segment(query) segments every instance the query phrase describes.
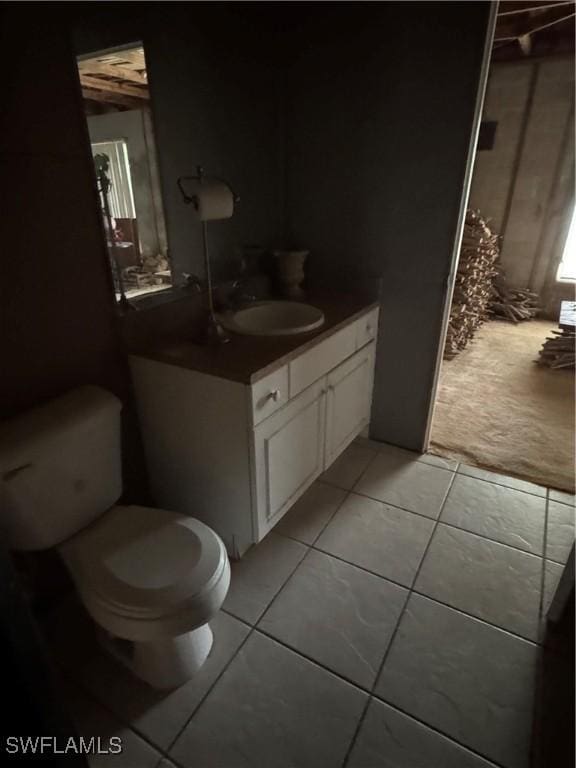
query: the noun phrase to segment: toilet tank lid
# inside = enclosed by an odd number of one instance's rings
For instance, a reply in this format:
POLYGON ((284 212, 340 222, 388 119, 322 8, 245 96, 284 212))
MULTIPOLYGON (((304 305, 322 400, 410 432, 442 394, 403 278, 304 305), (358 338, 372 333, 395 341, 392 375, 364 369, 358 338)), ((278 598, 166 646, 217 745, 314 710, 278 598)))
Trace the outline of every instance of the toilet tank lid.
POLYGON ((43 405, 38 406, 22 414, 0 423, 0 481, 5 474, 17 469, 21 460, 25 459, 31 444, 40 445, 43 441, 51 439, 55 433, 77 422, 80 414, 88 414, 93 417, 100 411, 121 410, 123 404, 115 395, 94 385, 83 385, 43 405))

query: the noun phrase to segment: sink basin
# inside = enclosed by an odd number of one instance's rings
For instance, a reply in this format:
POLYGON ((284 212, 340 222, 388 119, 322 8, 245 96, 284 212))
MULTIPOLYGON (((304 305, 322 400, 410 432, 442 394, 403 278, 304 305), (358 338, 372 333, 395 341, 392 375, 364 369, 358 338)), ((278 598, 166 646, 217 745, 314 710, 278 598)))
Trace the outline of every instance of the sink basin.
POLYGON ((303 303, 290 301, 269 301, 255 303, 238 311, 226 313, 221 319, 224 326, 228 329, 237 333, 247 335, 275 336, 280 335, 294 335, 311 331, 322 326, 325 320, 323 312, 314 306, 303 303))

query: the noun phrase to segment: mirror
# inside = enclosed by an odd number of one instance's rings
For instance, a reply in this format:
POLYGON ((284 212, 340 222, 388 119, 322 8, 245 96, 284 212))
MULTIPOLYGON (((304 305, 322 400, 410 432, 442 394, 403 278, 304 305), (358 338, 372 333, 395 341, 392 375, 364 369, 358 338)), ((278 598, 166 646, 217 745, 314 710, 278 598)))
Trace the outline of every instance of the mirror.
POLYGON ((136 297, 169 289, 173 285, 152 118, 144 47, 140 42, 124 47, 95 52, 79 56, 77 60, 84 106, 98 186, 99 199, 117 300, 124 303, 136 297))

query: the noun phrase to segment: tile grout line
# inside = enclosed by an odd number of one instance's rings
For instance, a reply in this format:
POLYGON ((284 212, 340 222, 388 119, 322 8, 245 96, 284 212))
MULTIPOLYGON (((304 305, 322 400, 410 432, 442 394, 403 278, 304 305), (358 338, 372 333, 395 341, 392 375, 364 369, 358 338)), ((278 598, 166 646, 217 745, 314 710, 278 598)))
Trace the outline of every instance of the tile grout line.
POLYGON ((343 498, 337 506, 326 522, 318 533, 314 538, 312 542, 309 546, 313 548, 320 537, 324 532, 329 525, 348 499, 352 492, 351 490, 339 489, 344 491, 345 494, 343 498))
MULTIPOLYGON (((415 453, 418 458, 413 458, 412 461, 426 464, 441 469, 451 471, 461 476, 493 484, 502 487, 546 499, 550 490, 555 490, 531 481, 504 474, 500 474, 491 470, 467 464, 464 462, 430 453, 424 454, 419 454, 404 448, 385 443, 381 443, 392 448, 409 453, 415 453), (498 477, 508 477, 513 480, 535 486, 544 490, 544 494, 537 493, 505 484, 496 480, 479 477, 461 471, 461 467, 466 467, 492 473, 498 477), (427 455, 438 456, 438 458, 450 461, 454 461, 457 466, 453 469, 447 467, 443 467, 436 463, 426 461, 421 457, 427 455)), ((372 447, 378 454, 386 454, 388 450, 372 447)), ((571 506, 575 505, 568 502, 559 502, 571 506)), ((575 495, 565 491, 561 491, 570 495, 575 495)))
POLYGON ((436 727, 424 721, 402 708, 382 698, 377 694, 373 694, 372 697, 378 703, 384 704, 386 706, 413 720, 428 729, 439 735, 448 741, 458 746, 483 760, 489 764, 488 768, 506 768, 506 766, 494 760, 493 758, 481 753, 473 748, 460 742, 452 736, 440 730, 436 727))
MULTIPOLYGON (((377 672, 373 686, 368 690, 328 668, 319 662, 307 656, 259 628, 258 625, 283 591, 312 549, 332 557, 332 555, 314 546, 321 535, 348 498, 357 491, 353 490, 379 454, 375 452, 351 489, 342 489, 346 494, 315 538, 311 545, 288 536, 283 537, 296 541, 306 547, 306 553, 299 561, 274 595, 269 603, 253 624, 224 609, 224 611, 250 628, 249 632, 214 681, 177 734, 167 748, 167 753, 162 753, 170 759, 170 752, 182 734, 230 665, 238 655, 254 632, 258 632, 326 671, 347 683, 353 685, 368 694, 365 706, 345 757, 343 766, 346 766, 361 726, 363 722, 375 688, 393 643, 401 621, 403 617, 412 594, 422 594, 413 589, 437 528, 440 523, 440 517, 457 474, 456 470, 444 470, 452 472, 452 477, 438 514, 438 518, 435 519, 397 507, 403 511, 431 520, 434 524, 430 537, 412 581, 411 586, 407 587, 347 561, 341 558, 336 558, 354 567, 358 567, 376 577, 381 578, 399 587, 407 589, 407 593, 404 604, 382 660, 377 672)), ((497 626, 452 607, 444 604, 453 610, 513 635, 504 628, 497 626)), ((422 596, 440 604, 442 603, 426 595, 422 596)), ((524 638, 516 636, 525 641, 532 642, 524 638)), ((365 494, 356 494, 363 497, 365 494)))
MULTIPOLYGON (((353 494, 385 505, 433 522, 437 520, 443 525, 454 529, 463 531, 472 535, 528 555, 535 557, 544 557, 542 555, 522 549, 511 544, 505 543, 468 529, 424 514, 419 512, 402 507, 391 502, 380 499, 353 489, 347 495, 353 494)), ((281 535, 296 541, 301 541, 285 534, 278 533, 281 535)), ((546 497, 535 496, 543 500, 546 506, 546 497)), ((451 490, 453 480, 448 488, 451 490)), ((445 503, 446 498, 442 504, 442 509, 445 503)), ((315 546, 313 544, 308 546, 315 546)))
MULTIPOLYGON (((490 762, 498 768, 506 768, 488 757, 478 752, 472 748, 458 741, 455 737, 443 732, 434 726, 427 723, 423 720, 386 700, 375 693, 371 692, 371 688, 367 688, 358 683, 327 667, 319 661, 309 656, 298 650, 259 627, 253 627, 255 633, 260 634, 304 659, 308 662, 319 668, 323 671, 352 686, 361 692, 367 695, 366 709, 372 699, 402 714, 438 734, 447 740, 472 753, 490 762)), ((392 644, 393 637, 392 635, 389 646, 392 644)), ((397 624, 401 621, 399 617, 397 624)))
MULTIPOLYGON (((544 490, 544 494, 535 493, 534 491, 522 489, 502 483, 497 480, 479 477, 468 474, 460 469, 462 467, 469 467, 472 469, 477 469, 482 470, 482 468, 471 465, 452 459, 456 464, 456 468, 445 467, 433 462, 428 462, 421 458, 424 454, 417 454, 418 458, 411 459, 414 462, 419 462, 441 469, 453 472, 463 477, 468 477, 472 479, 479 480, 513 490, 515 490, 542 498, 546 498, 548 487, 520 478, 516 478, 510 475, 500 475, 490 470, 483 470, 492 473, 500 477, 508 477, 519 482, 527 483, 544 490)), ((380 454, 386 454, 387 450, 375 449, 380 454)), ((398 448, 395 446, 391 446, 402 451, 412 452, 407 449, 398 448)))
POLYGON ((335 677, 339 680, 347 684, 352 686, 363 693, 370 695, 370 688, 363 685, 326 666, 326 665, 302 651, 297 649, 284 640, 280 639, 272 634, 267 630, 257 626, 253 628, 254 632, 263 636, 302 658, 325 672, 335 677))
MULTIPOLYGON (((545 493, 542 494, 508 485, 497 481, 479 477, 457 470, 456 472, 459 476, 481 481, 481 482, 493 484, 506 489, 515 491, 544 499, 546 499, 548 490, 545 486, 540 486, 534 483, 535 486, 544 489, 545 493)), ((509 477, 514 480, 518 480, 520 482, 529 482, 505 474, 504 477, 509 477)))
MULTIPOLYGON (((261 634, 337 678, 368 695, 368 704, 372 697, 394 710, 399 712, 423 726, 439 734, 448 740, 469 751, 483 757, 480 753, 475 753, 473 749, 462 744, 455 739, 400 708, 376 695, 372 696, 369 690, 326 667, 322 663, 303 654, 259 628, 249 625, 245 621, 238 619, 246 626, 250 626, 249 632, 214 683, 213 687, 240 650, 254 632, 261 634)), ((68 669, 63 668, 64 677, 71 679, 72 683, 82 691, 83 695, 103 709, 160 755, 159 761, 154 768, 159 768, 163 761, 167 760, 179 768, 189 768, 169 753, 184 730, 198 710, 210 691, 203 697, 190 716, 186 724, 179 732, 168 747, 162 747, 151 740, 147 735, 140 731, 113 710, 96 695, 81 681, 76 680, 68 669)), ((495 763, 496 768, 504 768, 495 763)))
POLYGON ((285 585, 292 577, 308 554, 311 548, 309 545, 304 545, 307 551, 299 560, 286 579, 279 588, 272 598, 270 602, 257 618, 254 623, 248 622, 228 610, 221 608, 222 611, 250 628, 246 636, 215 679, 176 735, 170 743, 168 747, 168 756, 171 760, 170 753, 192 719, 200 709, 214 688, 232 663, 237 657, 255 631, 258 623, 278 596, 283 589, 285 585))
MULTIPOLYGON (((350 489, 341 487, 318 478, 318 482, 337 488, 345 492, 344 497, 324 524, 311 544, 281 533, 279 535, 302 544, 307 550, 275 594, 269 604, 253 624, 226 610, 221 610, 250 628, 246 636, 229 659, 178 732, 166 748, 162 748, 111 709, 79 681, 74 681, 87 696, 101 706, 140 738, 160 755, 157 767, 166 759, 183 768, 182 764, 171 756, 170 752, 212 691, 253 634, 257 632, 293 652, 346 683, 367 694, 367 700, 344 760, 343 767, 347 764, 370 703, 373 698, 398 711, 404 712, 376 695, 374 691, 394 641, 411 596, 416 594, 513 636, 526 642, 535 642, 507 630, 419 592, 415 588, 415 584, 437 528, 440 523, 440 518, 449 493, 457 475, 466 476, 458 471, 460 464, 454 470, 425 462, 421 463, 452 473, 452 478, 436 519, 421 514, 360 493, 355 489, 372 464, 383 451, 374 450, 374 454, 350 489), (309 657, 274 637, 258 627, 259 623, 294 575, 311 550, 327 555, 407 590, 407 596, 372 686, 369 690, 335 672, 316 660, 309 657), (432 521, 434 525, 427 545, 422 556, 410 587, 396 582, 381 575, 338 557, 315 546, 319 538, 349 497, 353 494, 376 501, 432 521)), ((549 488, 545 497, 481 478, 472 478, 544 499, 546 504, 542 566, 540 605, 539 617, 542 611, 548 508, 549 488)), ((473 753, 472 749, 408 713, 403 714, 473 753)), ((441 522, 445 525, 527 554, 531 553, 447 523, 441 522)))
POLYGON ((412 589, 411 593, 442 606, 493 629, 495 629, 513 638, 530 644, 536 646, 541 646, 540 640, 535 640, 519 634, 518 633, 470 613, 454 606, 437 598, 431 596, 416 589, 412 589))
POLYGON ((304 546, 305 546, 306 550, 305 554, 299 559, 297 563, 279 587, 263 610, 259 614, 253 623, 250 624, 254 630, 283 590, 284 588, 292 578, 308 555, 312 546, 298 542, 304 546))
POLYGON ((541 574, 540 595, 538 619, 538 635, 543 645, 545 632, 542 631, 542 625, 544 609, 544 593, 545 585, 546 563, 547 538, 548 528, 549 507, 550 497, 550 489, 548 489, 546 498, 545 519, 543 542, 543 554, 541 574))
MULTIPOLYGON (((541 646, 541 652, 539 656, 534 676, 535 691, 542 690, 544 683, 544 659, 546 651, 545 645, 546 641, 546 625, 543 621, 544 592, 545 584, 546 560, 547 538, 549 506, 550 498, 550 490, 548 487, 546 497, 545 521, 543 541, 543 556, 540 580, 540 596, 538 614, 538 641, 541 646)), ((537 719, 542 717, 542 707, 543 703, 540 697, 535 694, 533 706, 534 718, 537 719)), ((533 760, 535 756, 535 743, 533 738, 530 747, 530 758, 533 760)), ((536 742, 537 743, 542 740, 542 729, 540 728, 540 732, 536 742)))
POLYGON ((447 490, 439 510, 438 516, 411 583, 404 604, 389 642, 377 671, 368 699, 359 721, 353 735, 342 764, 342 768, 347 768, 350 758, 366 716, 368 708, 375 694, 375 690, 397 635, 415 586, 419 574, 430 547, 438 525, 440 517, 456 476, 454 471, 447 490))
POLYGON ((120 715, 90 689, 88 685, 81 680, 76 679, 73 672, 59 664, 63 675, 64 679, 68 679, 81 691, 82 695, 91 702, 96 704, 115 720, 119 722, 123 727, 135 735, 160 755, 156 768, 161 764, 165 758, 173 762, 180 768, 186 768, 182 764, 177 761, 173 760, 168 751, 172 747, 164 748, 152 741, 149 736, 143 733, 124 717, 120 715))
MULTIPOLYGON (((278 533, 278 535, 297 542, 307 547, 307 551, 303 557, 299 560, 296 566, 290 573, 252 626, 256 628, 268 612, 277 599, 284 590, 302 564, 309 555, 312 550, 317 551, 322 551, 316 549, 312 544, 308 544, 292 537, 278 533)), ((314 544, 340 509, 350 494, 348 490, 343 498, 314 540, 314 544)), ((346 489, 339 489, 344 491, 346 489)))
POLYGON ((433 454, 429 452, 423 453, 418 453, 414 451, 387 443, 380 443, 379 445, 387 447, 374 447, 374 445, 364 445, 360 442, 358 445, 373 450, 380 455, 393 455, 395 451, 399 451, 408 454, 405 460, 407 462, 417 462, 425 464, 449 471, 456 472, 458 468, 462 463, 454 459, 433 454), (443 466, 437 462, 432 461, 428 461, 423 457, 434 456, 444 462, 454 462, 455 468, 443 466), (389 451, 390 448, 394 450, 389 451))
MULTIPOLYGON (((455 607, 441 600, 395 580, 388 576, 383 575, 333 553, 310 544, 310 549, 337 560, 387 582, 397 587, 414 593, 436 603, 479 622, 503 632, 513 637, 536 645, 540 644, 539 642, 521 635, 506 628, 463 610, 455 607)), ((226 609, 222 610, 237 619, 246 622, 238 616, 226 609)), ((302 543, 300 541, 291 537, 282 534, 285 538, 302 543)), ((426 518, 432 522, 436 522, 431 518, 426 518)), ((445 524, 438 520, 440 524, 445 525, 445 524)), ((540 556, 532 555, 540 558, 540 556)))
MULTIPOLYGON (((329 481, 323 480, 321 474, 315 481, 336 488, 345 492, 348 494, 352 493, 354 489, 374 462, 379 454, 379 452, 373 449, 369 449, 373 454, 368 461, 366 465, 362 470, 350 488, 346 488, 329 481)), ((347 450, 346 448, 345 450, 341 455, 347 450)))
MULTIPOLYGON (((319 538, 349 497, 354 494, 367 498, 372 498, 354 490, 356 486, 380 453, 376 450, 368 463, 351 489, 341 488, 330 483, 324 483, 345 492, 343 499, 337 506, 314 539, 312 545, 286 535, 277 533, 285 538, 291 539, 306 547, 306 552, 283 583, 266 608, 253 624, 224 609, 223 611, 246 626, 250 628, 246 636, 236 649, 178 732, 166 748, 161 747, 150 739, 130 722, 120 716, 81 682, 72 677, 74 682, 90 700, 95 702, 159 754, 158 768, 164 759, 172 762, 181 768, 186 768, 177 760, 171 756, 170 752, 212 691, 253 634, 256 632, 269 638, 346 683, 353 686, 367 694, 367 700, 345 758, 344 765, 347 764, 371 700, 375 699, 398 711, 403 711, 384 699, 380 699, 374 692, 377 683, 392 646, 409 601, 412 594, 420 595, 427 599, 447 607, 482 623, 491 626, 526 642, 535 642, 460 610, 429 596, 419 592, 415 588, 415 584, 437 528, 441 522, 440 518, 445 504, 457 474, 457 470, 448 470, 442 467, 437 468, 452 472, 452 478, 446 495, 442 503, 438 518, 435 519, 391 504, 390 506, 432 521, 434 525, 429 539, 410 587, 401 584, 330 553, 322 550, 315 546, 319 538), (330 556, 401 588, 407 589, 407 596, 379 668, 372 688, 369 690, 335 672, 314 659, 308 657, 264 631, 257 626, 271 606, 291 579, 311 550, 330 556)), ((546 503, 542 565, 541 588, 539 617, 541 617, 543 601, 543 588, 545 574, 548 508, 550 490, 548 489, 545 498, 534 494, 529 494, 544 499, 546 503)), ((415 721, 436 732, 456 744, 474 753, 472 749, 415 717, 408 713, 403 713, 415 721)), ((467 532, 490 541, 493 540, 462 528, 442 522, 442 524, 467 532)), ((510 545, 495 542, 527 554, 531 554, 510 545)), ((388 504, 378 499, 373 500, 388 504)), ((491 483, 490 479, 482 481, 491 483)), ((427 466, 436 466, 431 463, 427 466)), ((68 675, 66 668, 64 672, 68 675)))
POLYGON ((175 761, 171 754, 171 751, 189 724, 192 719, 196 714, 204 703, 216 685, 225 673, 231 664, 236 658, 254 632, 254 628, 252 625, 246 636, 233 654, 209 687, 183 725, 176 735, 169 744, 167 748, 167 757, 171 760, 175 761))
MULTIPOLYGON (((324 524, 321 529, 310 544, 285 534, 277 533, 279 535, 297 542, 305 546, 307 550, 306 554, 302 557, 275 594, 266 608, 256 620, 254 625, 229 612, 229 614, 251 628, 246 637, 211 686, 170 745, 167 751, 170 751, 183 732, 227 669, 237 656, 253 633, 257 632, 284 647, 291 652, 296 654, 346 683, 355 687, 363 692, 367 693, 367 700, 344 759, 343 767, 347 765, 361 727, 364 721, 370 702, 373 698, 380 700, 374 693, 378 681, 393 644, 401 622, 412 594, 420 594, 414 588, 425 558, 431 545, 434 535, 439 524, 441 515, 450 491, 458 473, 458 466, 454 469, 449 469, 442 467, 435 467, 452 473, 452 477, 437 518, 431 518, 393 505, 389 505, 401 510, 433 521, 434 525, 427 545, 422 556, 418 567, 409 588, 382 576, 336 556, 341 561, 365 571, 375 576, 407 590, 407 595, 404 602, 403 608, 400 614, 381 663, 376 674, 374 683, 369 691, 361 686, 326 667, 318 661, 307 656, 279 640, 262 629, 258 625, 292 578, 302 563, 312 550, 334 557, 331 553, 327 553, 315 546, 319 538, 349 497, 354 494, 367 498, 371 497, 358 493, 355 489, 380 452, 375 450, 373 455, 360 475, 351 488, 342 488, 332 483, 323 481, 319 477, 317 481, 346 492, 344 497, 324 524)), ((526 642, 532 642, 509 631, 459 610, 447 605, 450 609, 505 632, 526 642)), ((426 727, 430 728, 449 740, 474 753, 474 751, 454 739, 411 715, 405 714, 426 727)), ((444 523, 444 525, 468 532, 481 538, 491 541, 493 540, 470 531, 444 523)), ((508 545, 502 544, 512 549, 528 554, 532 554, 508 545)), ((440 602, 426 595, 421 595, 425 598, 441 604, 440 602)), ((382 700, 388 706, 397 709, 392 705, 382 700)), ((546 558, 542 557, 543 566, 546 558)), ((482 482, 492 482, 487 479, 482 482)), ((436 466, 432 463, 427 466, 436 466)), ((546 511, 547 509, 547 495, 546 498, 546 511)), ((378 499, 374 500, 385 503, 378 499)), ((167 758, 172 759, 169 754, 167 758)), ((499 485, 497 482, 492 484, 499 485)), ((495 541, 494 543, 503 544, 495 541)), ((534 496, 538 494, 529 494, 534 496)), ((525 491, 520 492, 530 493, 525 491)))
POLYGON ((248 622, 244 619, 238 617, 222 608, 223 612, 227 613, 244 624, 250 627, 250 629, 246 636, 208 689, 175 737, 171 742, 168 748, 169 753, 174 747, 179 738, 180 738, 192 719, 200 709, 214 688, 220 680, 228 668, 237 657, 246 644, 249 639, 256 630, 256 626, 272 604, 308 554, 311 548, 309 545, 304 545, 306 548, 306 553, 298 561, 296 565, 274 595, 270 602, 253 623, 248 622))
MULTIPOLYGON (((315 547, 310 547, 310 549, 321 554, 350 566, 392 585, 409 593, 415 594, 428 600, 469 618, 491 628, 496 629, 516 639, 535 645, 540 645, 540 642, 519 634, 518 633, 461 609, 454 606, 444 601, 420 591, 414 587, 410 587, 366 568, 332 553, 315 547)), ((220 609, 226 614, 246 625, 256 627, 258 631, 265 632, 257 625, 251 625, 242 618, 228 609, 220 609)), ((268 606, 258 621, 260 621, 268 610, 268 606)), ((316 662, 322 666, 322 662, 316 662)))

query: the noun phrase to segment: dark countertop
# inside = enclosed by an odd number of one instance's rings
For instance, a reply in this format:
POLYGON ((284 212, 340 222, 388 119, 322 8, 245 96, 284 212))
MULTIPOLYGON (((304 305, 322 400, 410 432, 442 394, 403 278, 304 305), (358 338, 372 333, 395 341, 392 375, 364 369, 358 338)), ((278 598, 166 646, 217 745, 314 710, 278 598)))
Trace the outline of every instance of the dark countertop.
POLYGON ((230 333, 231 339, 229 343, 215 346, 202 345, 190 339, 163 343, 152 347, 133 350, 132 354, 148 359, 197 371, 218 377, 247 384, 255 382, 288 362, 377 306, 378 302, 360 296, 328 294, 306 297, 305 302, 322 309, 326 320, 322 327, 309 333, 290 336, 252 336, 230 333))

